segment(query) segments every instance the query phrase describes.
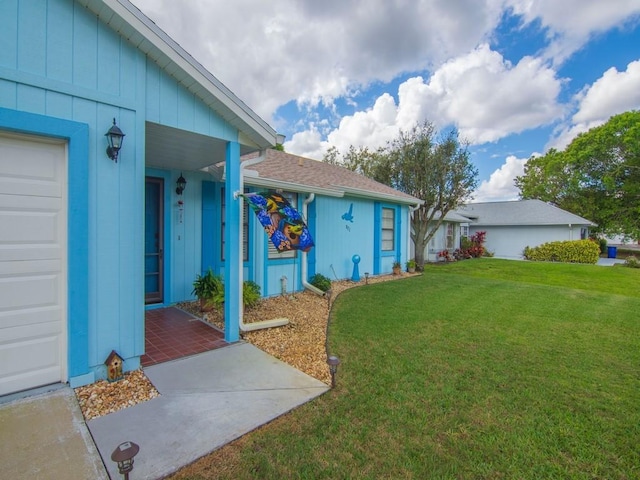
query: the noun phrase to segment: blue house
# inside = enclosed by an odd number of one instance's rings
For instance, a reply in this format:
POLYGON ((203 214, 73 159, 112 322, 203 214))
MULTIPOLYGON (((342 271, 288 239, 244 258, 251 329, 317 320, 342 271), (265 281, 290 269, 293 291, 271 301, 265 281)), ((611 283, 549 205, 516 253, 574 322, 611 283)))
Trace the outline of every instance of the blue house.
POLYGON ((270 126, 127 0, 3 0, 0 4, 0 286, 0 395, 51 383, 68 382, 73 388, 105 377, 104 361, 113 350, 123 358, 126 371, 139 367, 145 344, 145 309, 166 306, 191 298, 193 278, 210 267, 225 275, 225 341, 239 340, 240 288, 242 278, 259 282, 265 296, 302 288, 314 272, 345 279, 351 275, 353 254, 361 257, 360 270, 378 274, 389 272, 394 258, 405 260, 408 249, 409 208, 417 200, 354 178, 342 185, 334 175, 321 176, 322 163, 276 153, 269 149, 283 140, 270 126), (236 194, 244 190, 281 189, 307 216, 317 246, 308 253, 273 254, 261 228, 236 194), (124 133, 121 146, 109 146, 109 133, 124 133), (314 178, 304 178, 300 172, 311 165, 315 167, 314 178), (241 156, 253 155, 260 160, 241 162, 241 156), (299 166, 295 178, 288 177, 291 166, 299 166))

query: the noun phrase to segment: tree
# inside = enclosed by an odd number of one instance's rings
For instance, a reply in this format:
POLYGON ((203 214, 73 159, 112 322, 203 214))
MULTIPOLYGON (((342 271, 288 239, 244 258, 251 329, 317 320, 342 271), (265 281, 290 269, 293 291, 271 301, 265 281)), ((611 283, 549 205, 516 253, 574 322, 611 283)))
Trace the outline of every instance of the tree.
POLYGON ((343 156, 337 147, 331 146, 327 151, 323 157, 323 162, 344 167, 350 170, 361 174, 368 177, 372 178, 374 173, 372 170, 378 162, 380 157, 384 155, 384 149, 380 148, 376 151, 372 151, 367 147, 361 146, 356 149, 352 144, 343 156))
POLYGON ((402 131, 387 147, 385 155, 380 155, 373 169, 373 178, 419 199, 423 202, 412 214, 411 223, 411 238, 414 244, 416 262, 421 268, 424 264, 424 252, 429 242, 443 222, 447 213, 461 205, 477 187, 477 170, 469 161, 469 153, 466 146, 459 143, 457 130, 452 130, 437 140, 434 126, 429 122, 424 122, 407 131, 402 131))
POLYGON ((530 158, 525 166, 525 174, 516 178, 515 182, 523 199, 538 199, 555 204, 559 207, 586 218, 597 224, 595 231, 605 234, 621 234, 629 237, 640 238, 640 111, 630 111, 610 118, 606 123, 579 135, 562 152, 552 149, 543 156, 530 158))

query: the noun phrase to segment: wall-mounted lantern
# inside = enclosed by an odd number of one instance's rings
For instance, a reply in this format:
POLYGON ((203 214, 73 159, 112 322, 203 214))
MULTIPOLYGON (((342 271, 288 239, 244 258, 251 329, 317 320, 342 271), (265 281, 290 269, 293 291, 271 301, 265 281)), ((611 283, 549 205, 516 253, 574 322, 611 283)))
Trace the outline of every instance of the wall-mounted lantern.
POLYGON ((109 145, 106 151, 108 157, 113 160, 117 163, 118 154, 122 145, 122 142, 125 135, 121 130, 116 124, 115 117, 113 120, 113 124, 105 135, 107 138, 109 145))
POLYGON ((181 171, 181 174, 176 183, 176 193, 181 196, 183 192, 186 187, 187 182, 185 178, 183 176, 181 171))

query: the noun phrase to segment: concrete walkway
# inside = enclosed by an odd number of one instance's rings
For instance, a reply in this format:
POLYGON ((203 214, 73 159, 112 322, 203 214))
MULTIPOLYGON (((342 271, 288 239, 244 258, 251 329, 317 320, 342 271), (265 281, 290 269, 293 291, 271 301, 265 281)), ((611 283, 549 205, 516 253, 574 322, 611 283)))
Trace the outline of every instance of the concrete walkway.
POLYGON ((137 479, 154 479, 161 478, 327 391, 328 386, 269 355, 248 343, 240 343, 205 353, 145 368, 145 373, 160 393, 159 397, 124 410, 91 420, 87 424, 112 479, 119 478, 116 465, 110 458, 112 452, 121 442, 132 441, 139 445, 140 451, 136 457, 131 477, 137 479))
POLYGON ((108 478, 100 457, 85 425, 83 416, 72 388, 64 387, 54 391, 16 400, 0 405, 0 477, 7 479, 61 479, 84 480, 91 479, 102 480, 108 478))

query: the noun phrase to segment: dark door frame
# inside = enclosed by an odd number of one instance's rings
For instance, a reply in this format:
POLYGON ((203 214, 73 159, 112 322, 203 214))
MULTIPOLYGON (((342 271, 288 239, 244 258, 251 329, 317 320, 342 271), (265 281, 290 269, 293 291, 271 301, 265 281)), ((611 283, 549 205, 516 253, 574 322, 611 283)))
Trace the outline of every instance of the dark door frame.
POLYGON ((163 303, 164 299, 164 221, 164 179, 159 177, 147 176, 145 178, 145 304, 163 303), (151 252, 147 252, 147 233, 149 211, 147 203, 149 200, 154 201, 156 206, 154 213, 156 217, 154 225, 157 225, 157 232, 155 232, 156 248, 151 252), (147 280, 150 275, 156 276, 158 289, 157 291, 147 292, 147 280), (158 186, 156 195, 151 199, 147 198, 148 192, 147 185, 154 184, 158 186), (157 271, 148 272, 148 267, 149 263, 155 266, 156 262, 149 262, 150 257, 157 257, 157 267, 157 271))

